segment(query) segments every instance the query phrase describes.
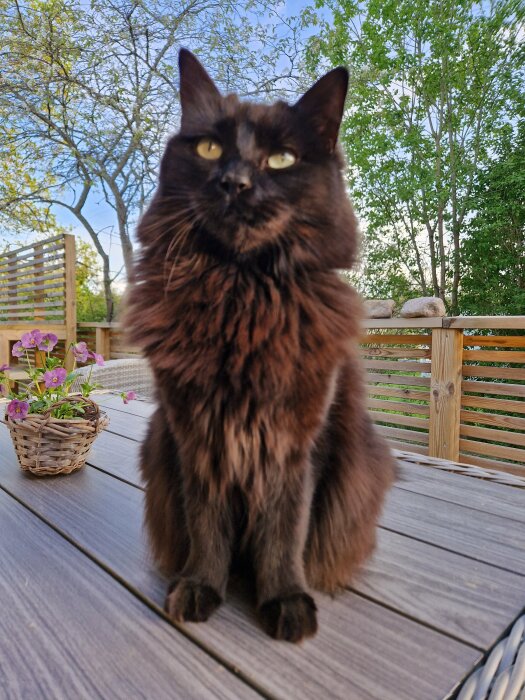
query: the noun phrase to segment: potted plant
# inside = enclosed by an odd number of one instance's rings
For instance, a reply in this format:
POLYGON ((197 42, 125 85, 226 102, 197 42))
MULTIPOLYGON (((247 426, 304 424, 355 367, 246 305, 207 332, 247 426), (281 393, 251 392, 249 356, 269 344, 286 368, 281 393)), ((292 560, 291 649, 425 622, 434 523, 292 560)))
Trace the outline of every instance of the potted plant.
MULTIPOLYGON (((99 432, 109 425, 109 418, 89 396, 98 385, 91 383, 91 369, 87 378, 81 385, 80 393, 70 393, 71 386, 76 378, 75 370, 77 362, 104 365, 104 357, 89 350, 86 343, 80 342, 69 347, 63 360, 51 354, 58 340, 56 335, 34 330, 23 335, 13 348, 12 353, 15 357, 26 357, 28 367, 29 383, 22 389, 16 392, 11 389, 6 373, 9 369, 6 365, 0 366, 0 384, 9 401, 6 406, 5 417, 21 468, 37 475, 68 474, 82 467, 92 444, 99 432), (68 372, 64 365, 70 352, 74 360, 72 371, 68 372), (35 350, 33 362, 29 350, 35 350)), ((135 397, 134 391, 120 394, 126 403, 135 397)))

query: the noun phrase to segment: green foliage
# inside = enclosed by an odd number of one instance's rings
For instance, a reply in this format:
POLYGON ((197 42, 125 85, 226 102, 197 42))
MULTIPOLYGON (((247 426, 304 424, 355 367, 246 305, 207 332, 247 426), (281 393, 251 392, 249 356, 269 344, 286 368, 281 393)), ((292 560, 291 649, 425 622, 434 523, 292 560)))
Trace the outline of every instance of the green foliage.
POLYGON ((511 0, 480 4, 471 0, 371 0, 359 3, 348 0, 319 0, 318 6, 330 8, 333 16, 309 42, 308 65, 313 74, 324 70, 326 60, 333 65, 344 63, 350 67, 349 97, 340 138, 349 163, 349 181, 358 210, 367 222, 364 269, 369 290, 413 290, 423 294, 432 293, 446 300, 452 312, 457 311, 460 274, 460 241, 471 212, 471 195, 477 171, 491 161, 491 152, 504 128, 523 111, 524 95, 523 5, 511 0))
POLYGON ((462 254, 463 272, 460 301, 462 313, 480 315, 519 315, 525 312, 525 119, 514 130, 510 128, 503 132, 494 160, 479 173, 473 195, 473 206, 476 212, 466 229, 466 236, 462 244, 462 254))
POLYGON ((106 304, 102 282, 102 268, 95 247, 77 237, 76 242, 76 286, 77 308, 77 321, 104 321, 106 317, 106 304))

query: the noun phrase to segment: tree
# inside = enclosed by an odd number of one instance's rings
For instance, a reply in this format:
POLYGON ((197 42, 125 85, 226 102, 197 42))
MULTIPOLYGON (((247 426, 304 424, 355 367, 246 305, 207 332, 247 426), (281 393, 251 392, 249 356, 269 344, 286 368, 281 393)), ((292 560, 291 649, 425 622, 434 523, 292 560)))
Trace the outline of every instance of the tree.
POLYGON ((76 288, 77 322, 90 321, 104 321, 106 316, 104 292, 102 282, 102 267, 98 258, 97 253, 93 246, 77 237, 76 242, 76 288))
POLYGON ((156 184, 157 168, 166 134, 175 129, 179 115, 176 61, 179 46, 186 45, 196 50, 223 87, 243 93, 280 92, 293 88, 300 25, 282 21, 276 11, 278 0, 259 3, 223 0, 94 0, 90 3, 78 3, 71 0, 29 0, 23 5, 17 0, 0 0, 0 31, 2 72, 0 79, 0 106, 7 120, 6 145, 16 147, 27 163, 36 151, 45 170, 55 176, 46 188, 26 186, 23 200, 36 206, 66 208, 89 233, 102 262, 108 320, 113 317, 110 260, 90 215, 97 201, 104 200, 115 213, 108 225, 116 225, 128 274, 132 263, 132 230, 156 184))
POLYGON ((515 129, 509 128, 503 132, 494 160, 479 173, 473 195, 473 202, 476 212, 466 228, 466 236, 462 246, 463 277, 461 286, 460 305, 462 313, 485 315, 504 314, 508 315, 523 314, 525 307, 525 120, 521 120, 515 129))
POLYGON ((490 161, 492 150, 506 124, 513 121, 523 104, 524 90, 523 4, 510 0, 478 3, 471 0, 370 0, 363 4, 350 0, 319 0, 319 6, 330 7, 334 22, 324 24, 319 34, 309 41, 309 66, 316 72, 325 59, 334 64, 347 63, 350 67, 350 85, 347 112, 343 123, 342 142, 349 162, 349 181, 359 211, 366 220, 365 273, 370 287, 389 288, 393 275, 405 277, 402 287, 424 294, 431 293, 445 300, 451 313, 457 313, 461 268, 461 240, 472 208, 472 192, 477 172, 490 161))

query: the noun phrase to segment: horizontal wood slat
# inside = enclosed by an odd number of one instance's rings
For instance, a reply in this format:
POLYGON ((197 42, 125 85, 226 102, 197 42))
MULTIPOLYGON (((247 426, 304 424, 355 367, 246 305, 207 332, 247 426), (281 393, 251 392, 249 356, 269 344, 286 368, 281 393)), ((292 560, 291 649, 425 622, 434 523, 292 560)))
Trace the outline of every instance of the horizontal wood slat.
POLYGON ((406 399, 429 401, 429 392, 424 389, 416 389, 384 387, 376 385, 368 385, 368 393, 375 396, 380 395, 390 397, 397 397, 406 399))
POLYGON ((391 448, 396 450, 407 451, 426 456, 428 456, 428 446, 412 443, 408 443, 397 440, 390 437, 388 439, 388 443, 391 448))
POLYGON ((509 447, 465 439, 460 439, 460 450, 463 452, 470 452, 482 455, 494 456, 503 459, 507 459, 519 462, 525 462, 525 450, 509 447))
POLYGON ((475 365, 463 365, 462 371, 463 376, 488 378, 507 379, 521 381, 525 381, 525 368, 487 367, 483 367, 475 365))
POLYGON ((363 365, 368 369, 385 370, 403 372, 413 372, 430 373, 431 369, 431 362, 421 362, 406 361, 368 360, 364 360, 363 365))
POLYGON ((460 432, 461 436, 470 437, 497 442, 501 442, 519 446, 525 446, 525 433, 516 432, 516 433, 508 431, 482 427, 474 425, 470 425, 460 424, 460 432))
POLYGON ((487 469, 505 472, 525 477, 525 464, 520 464, 491 459, 477 455, 473 456, 465 453, 460 453, 460 461, 463 463, 481 467, 487 469))
POLYGON ((471 380, 463 380, 461 386, 463 392, 482 393, 506 396, 525 398, 525 385, 501 383, 497 382, 486 382, 471 380))
POLYGON ((413 441, 428 445, 429 440, 428 433, 421 432, 414 430, 414 431, 379 425, 376 424, 376 427, 379 432, 386 437, 390 437, 402 441, 413 441))
POLYGON ((426 335, 422 334, 374 334, 370 333, 363 336, 360 343, 367 344, 372 344, 385 345, 389 344, 400 345, 427 345, 431 346, 432 342, 432 338, 431 334, 426 335))
MULTIPOLYGON (((18 279, 22 277, 27 277, 31 276, 31 272, 26 270, 22 270, 22 271, 10 273, 4 275, 0 274, 0 284, 4 284, 4 281, 18 279)), ((50 273, 64 268, 64 262, 55 264, 49 265, 42 267, 42 277, 38 277, 39 280, 43 278, 50 273)))
POLYGON ((470 361, 506 363, 521 363, 525 362, 525 352, 517 350, 463 350, 463 360, 470 361))
POLYGON ((14 281, 10 282, 1 281, 0 286, 3 287, 20 289, 26 285, 35 285, 35 286, 31 288, 36 289, 36 283, 37 282, 40 284, 44 283, 55 282, 55 287, 59 285, 63 286, 65 281, 65 272, 58 273, 60 274, 55 273, 48 275, 43 275, 36 278, 34 282, 28 279, 25 279, 21 282, 14 281))
POLYGON ((466 395, 463 395, 462 400, 462 406, 467 407, 480 408, 484 408, 490 411, 506 411, 510 413, 518 413, 525 414, 525 401, 516 401, 466 395))
POLYGON ((525 347, 525 335, 519 336, 474 336, 464 335, 463 342, 464 347, 473 346, 484 346, 495 347, 499 346, 504 347, 525 347))
POLYGON ((411 427, 421 428, 428 431, 429 423, 428 419, 417 418, 413 416, 408 416, 386 412, 373 411, 369 411, 370 415, 375 422, 382 423, 396 424, 411 427))
POLYGON ((368 398, 368 407, 370 408, 387 410, 396 412, 399 411, 407 413, 414 413, 428 416, 430 411, 429 406, 425 404, 415 404, 402 401, 392 401, 368 398))
POLYGON ((361 348, 363 356, 372 357, 397 358, 401 359, 410 358, 430 358, 431 349, 419 349, 413 348, 403 349, 397 348, 393 349, 381 347, 376 347, 362 346, 361 348))
POLYGON ((520 430, 525 432, 525 418, 521 418, 507 415, 494 414, 478 411, 472 411, 462 410, 460 414, 460 420, 464 423, 478 423, 510 429, 520 430))
POLYGON ((420 377, 408 375, 406 376, 387 373, 381 374, 368 372, 365 379, 369 382, 388 384, 414 386, 430 387, 430 377, 420 377))

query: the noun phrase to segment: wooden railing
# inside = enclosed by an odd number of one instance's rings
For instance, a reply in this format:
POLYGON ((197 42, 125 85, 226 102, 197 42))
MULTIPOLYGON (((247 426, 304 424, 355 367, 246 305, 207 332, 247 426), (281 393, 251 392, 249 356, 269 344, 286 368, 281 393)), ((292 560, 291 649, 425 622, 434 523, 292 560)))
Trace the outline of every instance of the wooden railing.
POLYGON ((363 340, 363 353, 367 376, 370 410, 375 422, 394 447, 427 455, 525 475, 525 377, 525 317, 460 317, 454 318, 365 320, 367 332, 363 340))
POLYGON ((0 364, 13 362, 10 350, 11 346, 24 332, 37 328, 56 334, 65 347, 76 339, 75 264, 75 238, 71 235, 59 235, 0 255, 0 364))
MULTIPOLYGON (((366 369, 370 412, 379 429, 395 448, 518 474, 525 475, 525 316, 515 317, 469 317, 417 319, 368 319, 364 321, 365 335, 362 342, 364 363, 366 369)), ((118 323, 80 323, 77 335, 108 358, 139 357, 139 350, 124 343, 118 323)))

